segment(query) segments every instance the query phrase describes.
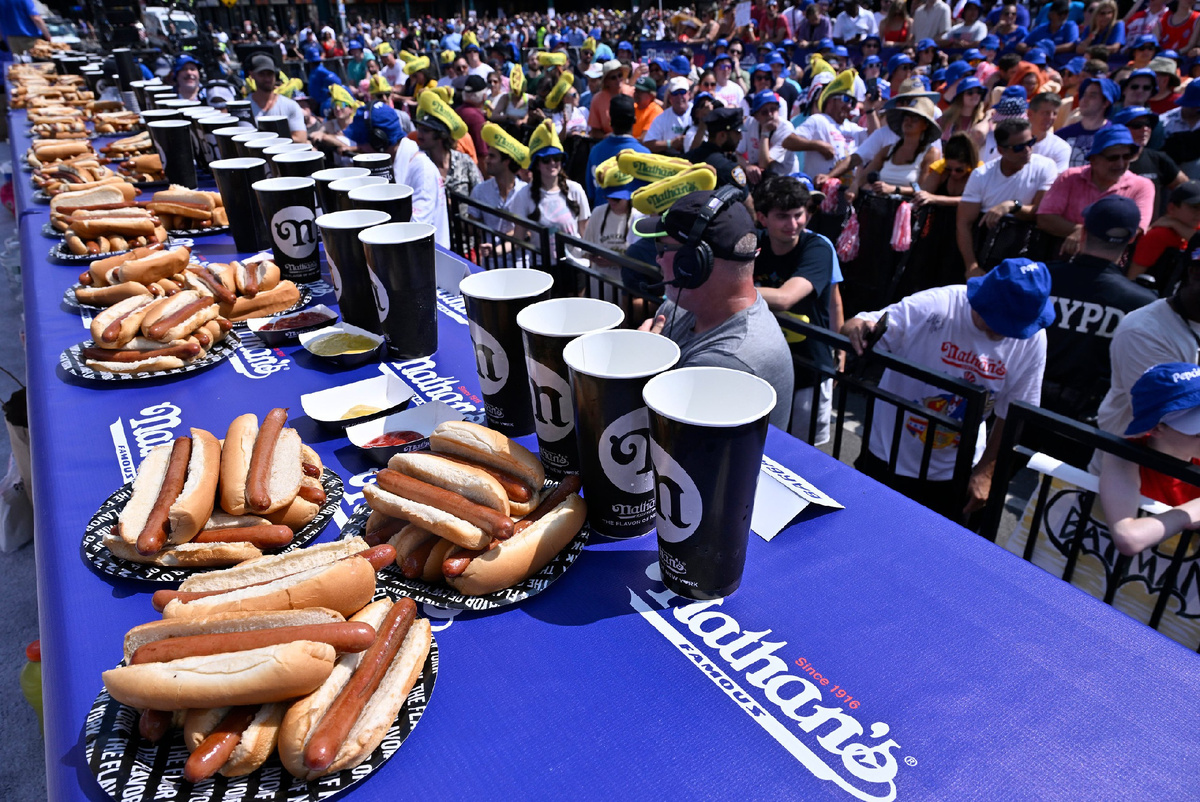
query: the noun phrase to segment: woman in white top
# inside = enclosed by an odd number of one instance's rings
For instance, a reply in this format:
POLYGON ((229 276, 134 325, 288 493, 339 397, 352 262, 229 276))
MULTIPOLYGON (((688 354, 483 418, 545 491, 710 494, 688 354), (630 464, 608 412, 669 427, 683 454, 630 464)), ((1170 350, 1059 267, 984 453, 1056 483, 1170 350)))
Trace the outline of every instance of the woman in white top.
MULTIPOLYGON (((585 190, 580 184, 568 179, 563 171, 564 152, 558 146, 543 147, 532 156, 531 182, 518 191, 512 203, 512 212, 536 224, 577 237, 582 237, 591 211, 585 190)), ((514 235, 520 240, 529 239, 529 231, 518 226, 514 235)), ((555 243, 551 236, 551 258, 554 259, 555 243)))
POLYGON ((487 116, 491 119, 494 115, 495 109, 500 100, 505 97, 507 93, 506 88, 507 79, 502 77, 499 71, 494 70, 487 76, 488 84, 489 94, 485 101, 485 105, 487 116))
POLYGON ((511 90, 501 96, 492 107, 491 119, 499 124, 509 123, 519 125, 525 122, 529 111, 529 95, 522 91, 515 93, 511 90))
POLYGON ((921 97, 908 106, 889 109, 887 116, 888 126, 902 138, 890 148, 881 150, 868 164, 860 168, 851 187, 845 195, 851 201, 865 184, 873 192, 881 194, 898 194, 908 198, 915 197, 918 190, 913 187, 926 177, 932 164, 941 158, 941 150, 937 144, 941 131, 935 119, 936 107, 929 98, 921 97), (875 179, 868 183, 869 176, 875 179))

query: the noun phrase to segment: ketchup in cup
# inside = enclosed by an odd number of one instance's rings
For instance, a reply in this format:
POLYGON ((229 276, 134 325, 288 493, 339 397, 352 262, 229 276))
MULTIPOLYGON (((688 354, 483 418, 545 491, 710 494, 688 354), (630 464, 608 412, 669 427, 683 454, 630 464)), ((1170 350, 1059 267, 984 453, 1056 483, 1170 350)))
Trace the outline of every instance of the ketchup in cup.
POLYGON ((331 319, 330 316, 317 312, 303 312, 268 323, 261 327, 260 331, 283 331, 313 326, 331 319))
POLYGON ((402 431, 388 432, 365 443, 363 448, 373 448, 392 447, 406 444, 421 439, 425 436, 420 433, 408 430, 402 431))

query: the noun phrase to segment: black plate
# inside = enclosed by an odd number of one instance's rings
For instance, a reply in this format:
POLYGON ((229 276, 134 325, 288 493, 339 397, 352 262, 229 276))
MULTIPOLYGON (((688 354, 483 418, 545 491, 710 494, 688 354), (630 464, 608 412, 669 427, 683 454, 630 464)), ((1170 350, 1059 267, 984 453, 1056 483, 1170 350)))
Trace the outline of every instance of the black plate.
MULTIPOLYGON (((94 315, 104 311, 105 307, 82 304, 75 298, 75 290, 84 286, 77 282, 64 292, 63 303, 70 308, 81 312, 85 310, 94 315)), ((306 284, 297 284, 300 294, 300 298, 297 303, 288 309, 281 312, 272 314, 271 316, 289 314, 305 308, 312 302, 312 290, 306 284)), ((248 330, 247 322, 243 321, 233 324, 239 331, 248 330)))
MULTIPOLYGON (((509 588, 480 596, 467 596, 446 585, 434 585, 404 577, 394 563, 377 572, 377 583, 390 594, 408 596, 419 602, 442 608, 483 611, 496 609, 520 602, 543 591, 569 568, 582 551, 591 533, 586 521, 582 528, 560 553, 532 577, 509 588)), ((371 510, 366 503, 359 505, 341 532, 340 538, 362 535, 371 510)))
POLYGON ((179 729, 157 744, 145 741, 138 732, 139 711, 114 702, 105 690, 101 690, 86 718, 84 745, 89 768, 106 794, 123 802, 150 802, 157 799, 204 799, 210 802, 249 802, 254 799, 269 802, 316 802, 347 790, 362 781, 392 757, 411 733, 425 712, 436 682, 439 664, 439 652, 436 639, 431 639, 430 650, 418 679, 379 747, 359 766, 310 782, 295 778, 283 768, 276 751, 259 769, 239 779, 219 776, 194 786, 181 778, 188 754, 179 729))
POLYGON ((141 192, 150 191, 154 191, 166 189, 170 186, 170 182, 165 180, 156 181, 134 182, 134 186, 141 192))
MULTIPOLYGON (((81 544, 81 556, 97 572, 122 579, 134 579, 160 583, 177 584, 196 573, 217 570, 219 568, 193 568, 155 565, 132 562, 115 556, 103 544, 104 535, 113 527, 133 492, 131 482, 122 486, 105 501, 87 524, 81 544)), ((328 498, 315 518, 294 535, 292 542, 281 550, 268 552, 274 554, 289 552, 307 545, 317 537, 332 518, 339 506, 343 495, 343 483, 339 476, 326 467, 320 480, 328 498)))
POLYGON ((47 205, 51 202, 51 197, 44 190, 38 189, 32 195, 32 200, 37 203, 47 205))
POLYGON ((62 264, 75 265, 89 265, 92 261, 113 256, 129 253, 133 248, 96 254, 89 254, 79 255, 69 252, 64 239, 50 247, 47 257, 62 264))
POLYGON ((53 239, 62 240, 65 236, 65 232, 55 229, 51 223, 47 222, 42 227, 41 232, 44 236, 53 239))
POLYGON ((221 226, 211 226, 207 228, 189 229, 182 230, 176 229, 168 229, 168 235, 175 237, 184 237, 191 238, 208 236, 227 233, 229 230, 228 224, 221 226))
POLYGON ((81 378, 98 381, 137 381, 191 373, 226 360, 242 345, 236 332, 231 331, 227 336, 203 357, 182 367, 159 372, 131 374, 97 372, 86 366, 81 354, 84 348, 91 347, 94 343, 90 340, 70 347, 60 354, 59 364, 68 374, 81 378))

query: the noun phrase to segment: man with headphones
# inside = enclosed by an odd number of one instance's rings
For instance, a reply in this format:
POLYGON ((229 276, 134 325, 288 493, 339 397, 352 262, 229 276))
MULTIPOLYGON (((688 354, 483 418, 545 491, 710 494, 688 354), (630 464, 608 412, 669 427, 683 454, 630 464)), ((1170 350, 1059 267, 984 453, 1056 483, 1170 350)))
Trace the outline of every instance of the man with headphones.
POLYGON ((781 328, 754 284, 753 269, 759 245, 754 222, 742 200, 743 190, 736 186, 723 186, 714 191, 693 192, 680 199, 662 216, 640 218, 632 227, 637 236, 654 238, 668 298, 655 317, 642 324, 641 330, 662 334, 681 346, 680 366, 719 366, 749 372, 771 383, 780 399, 771 414, 771 423, 786 431, 790 415, 794 381, 792 359, 781 328))

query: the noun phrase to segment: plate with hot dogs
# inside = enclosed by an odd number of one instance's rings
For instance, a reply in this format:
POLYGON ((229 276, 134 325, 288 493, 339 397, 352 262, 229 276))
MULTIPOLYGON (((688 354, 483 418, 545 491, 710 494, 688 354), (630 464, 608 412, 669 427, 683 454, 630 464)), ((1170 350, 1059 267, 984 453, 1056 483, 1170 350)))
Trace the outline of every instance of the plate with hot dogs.
POLYGON ((439 607, 484 611, 516 603, 542 591, 569 568, 587 543, 586 506, 579 494, 578 477, 570 477, 557 485, 546 485, 544 469, 536 456, 502 434, 470 422, 450 421, 440 424, 429 437, 431 451, 396 454, 363 490, 366 500, 343 529, 343 537, 361 536, 371 545, 387 543, 397 551, 394 563, 380 572, 379 581, 387 589, 439 607))
POLYGON ((331 520, 343 496, 343 481, 286 425, 287 410, 274 409, 260 422, 252 413, 235 418, 221 442, 211 432, 192 428, 190 435, 155 447, 145 456, 134 479, 110 495, 88 522, 81 545, 82 557, 95 569, 112 577, 178 584, 199 571, 232 565, 262 557, 264 553, 289 554, 313 541, 331 520))
POLYGON ((188 618, 169 618, 136 627, 125 636, 123 663, 103 674, 104 686, 87 716, 83 744, 89 767, 105 793, 119 800, 191 799, 200 797, 215 802, 320 800, 348 789, 372 774, 399 750, 427 709, 437 678, 439 656, 428 619, 418 617, 414 600, 384 598, 345 612, 324 608, 228 612, 188 618))
POLYGON ((215 335, 206 331, 204 336, 221 338, 207 346, 200 344, 196 335, 184 340, 162 341, 144 337, 136 338, 125 347, 110 350, 89 339, 68 348, 60 354, 59 365, 68 375, 91 381, 135 381, 184 375, 216 365, 226 360, 241 347, 241 339, 232 330, 221 330, 215 335))

